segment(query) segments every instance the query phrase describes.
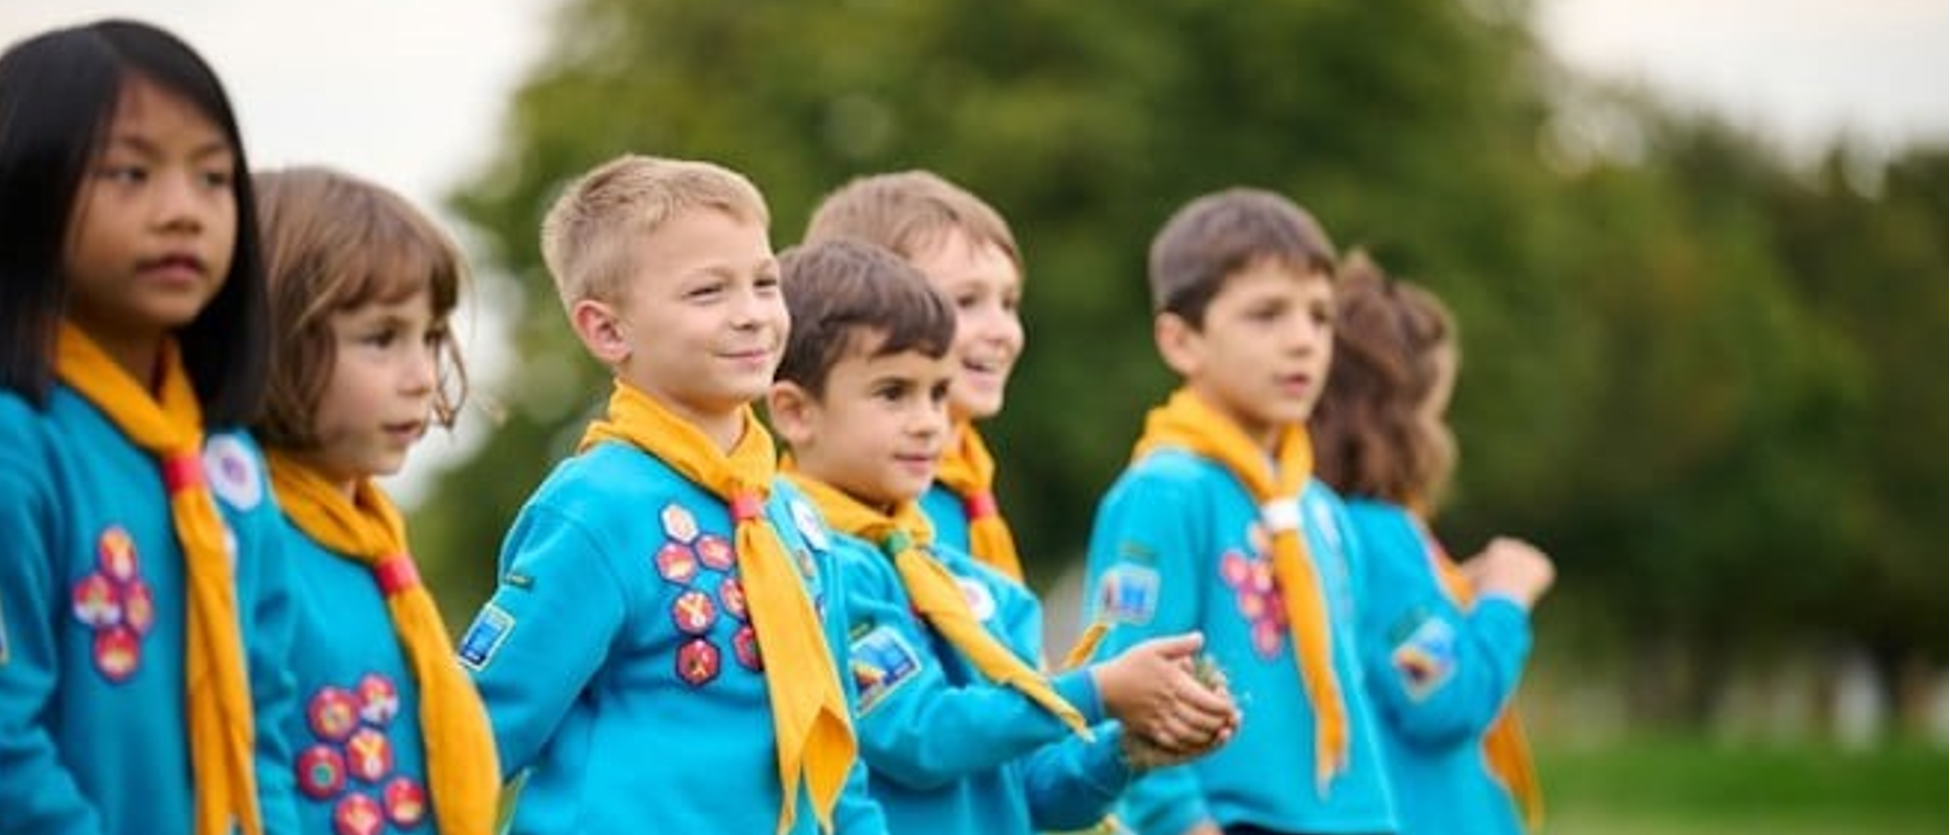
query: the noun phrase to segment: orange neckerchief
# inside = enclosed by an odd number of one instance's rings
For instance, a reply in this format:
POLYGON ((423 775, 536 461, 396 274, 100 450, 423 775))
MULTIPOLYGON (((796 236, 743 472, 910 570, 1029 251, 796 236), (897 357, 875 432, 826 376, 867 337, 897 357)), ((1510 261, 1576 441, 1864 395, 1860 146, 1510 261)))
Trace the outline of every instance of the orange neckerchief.
POLYGON ((452 643, 431 595, 423 585, 407 545, 403 518, 372 479, 359 479, 350 498, 315 470, 275 450, 269 454, 272 483, 282 510, 297 528, 327 548, 369 568, 384 597, 397 637, 420 688, 419 721, 426 751, 429 787, 440 835, 485 835, 492 830, 500 781, 490 723, 475 688, 453 659, 452 643))
POLYGON ((901 502, 892 517, 879 512, 833 486, 796 472, 787 476, 811 498, 829 524, 836 530, 868 540, 892 560, 915 609, 988 679, 1016 688, 1087 740, 1094 738, 1080 712, 1053 689, 1044 677, 1001 644, 979 623, 953 575, 925 549, 932 539, 932 527, 916 501, 901 502))
POLYGON ((1025 582, 1019 555, 1010 528, 1000 512, 993 490, 996 463, 981 436, 970 421, 963 420, 956 423, 954 441, 944 452, 938 464, 937 480, 960 498, 968 520, 971 553, 977 560, 1002 572, 1018 582, 1025 582))
MULTIPOLYGON (((1542 826, 1544 810, 1542 793, 1527 740, 1513 698, 1493 721, 1483 740, 1483 750, 1491 772, 1511 794, 1528 827, 1534 830, 1542 826)), ((1466 611, 1473 606, 1475 595, 1473 584, 1450 557, 1422 520, 1413 516, 1427 547, 1427 552, 1442 590, 1456 605, 1466 611)))
POLYGON ((59 379, 103 412, 133 443, 157 458, 168 494, 173 525, 183 550, 187 575, 186 694, 191 761, 196 789, 195 830, 196 835, 225 835, 234 825, 247 835, 262 835, 253 761, 254 724, 231 560, 226 544, 226 528, 206 482, 201 457, 203 434, 200 406, 175 341, 165 339, 159 361, 159 379, 155 398, 76 326, 63 320, 57 339, 56 370, 59 379))
POLYGON ((1207 405, 1188 389, 1180 389, 1162 406, 1149 412, 1143 434, 1137 443, 1133 461, 1162 448, 1181 448, 1224 465, 1247 489, 1259 507, 1259 520, 1271 537, 1273 569, 1294 641, 1299 670, 1316 722, 1315 760, 1317 792, 1325 796, 1330 780, 1346 766, 1348 747, 1347 711, 1333 664, 1331 629, 1325 592, 1305 547, 1298 499, 1312 473, 1312 449, 1304 425, 1287 426, 1280 439, 1275 474, 1264 454, 1236 424, 1207 405))
POLYGON ((778 832, 792 827, 801 779, 810 793, 820 827, 832 830, 832 811, 855 759, 856 746, 848 711, 824 633, 797 571, 763 509, 778 467, 773 439, 748 406, 742 410, 743 434, 728 455, 694 425, 670 412, 649 396, 618 379, 604 419, 591 424, 580 442, 581 451, 607 439, 628 443, 656 457, 729 504, 736 527, 737 564, 751 620, 757 632, 778 740, 778 769, 784 792, 778 832))

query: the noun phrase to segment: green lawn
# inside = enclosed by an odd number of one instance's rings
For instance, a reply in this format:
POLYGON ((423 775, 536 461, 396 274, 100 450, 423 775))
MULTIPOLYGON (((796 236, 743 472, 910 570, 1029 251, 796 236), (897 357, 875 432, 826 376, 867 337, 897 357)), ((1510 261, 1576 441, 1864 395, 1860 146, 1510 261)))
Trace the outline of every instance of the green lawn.
POLYGON ((1912 744, 1872 752, 1850 753, 1809 746, 1740 747, 1693 741, 1639 741, 1588 749, 1540 751, 1539 764, 1549 806, 1547 835, 1884 835, 1941 835, 1950 821, 1946 799, 1950 768, 1942 749, 1912 744))

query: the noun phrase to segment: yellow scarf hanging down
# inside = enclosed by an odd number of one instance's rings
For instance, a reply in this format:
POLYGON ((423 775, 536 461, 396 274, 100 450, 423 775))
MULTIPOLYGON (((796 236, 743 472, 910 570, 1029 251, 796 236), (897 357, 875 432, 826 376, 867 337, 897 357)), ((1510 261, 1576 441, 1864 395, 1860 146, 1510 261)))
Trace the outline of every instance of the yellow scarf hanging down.
POLYGON ((727 456, 699 428, 677 416, 650 397, 618 379, 605 418, 592 424, 582 437, 580 450, 610 439, 631 444, 656 457, 729 504, 734 518, 738 572, 760 648, 778 742, 778 769, 785 797, 777 831, 789 830, 797 816, 796 803, 802 779, 811 796, 820 827, 832 830, 832 811, 854 761, 856 748, 848 711, 824 633, 799 575, 763 510, 778 466, 773 440, 749 407, 742 410, 743 434, 727 456))
POLYGON ((173 524, 184 554, 187 577, 186 656, 186 699, 191 759, 196 788, 195 835, 225 835, 235 826, 246 835, 262 835, 253 761, 254 726, 232 565, 225 543, 226 529, 205 479, 201 458, 203 436, 200 406, 175 342, 165 340, 159 362, 159 379, 155 398, 77 327, 64 320, 57 337, 56 372, 59 379, 103 412, 133 443, 157 458, 168 493, 173 524))
MULTIPOLYGON (((1498 715, 1484 737, 1483 750, 1491 772, 1510 792, 1528 827, 1534 830, 1542 826, 1544 812, 1543 797, 1528 743, 1515 707, 1513 698, 1498 715)), ((1470 580, 1454 562, 1425 526, 1422 532, 1442 590, 1458 607, 1468 610, 1475 601, 1475 590, 1470 580)))
POLYGON ((485 835, 492 830, 499 788, 499 772, 489 719, 473 686, 454 659, 451 641, 430 592, 419 582, 418 571, 408 550, 404 520, 387 497, 371 479, 359 479, 350 498, 316 471, 275 450, 268 455, 273 484, 281 508, 297 528, 328 549, 355 560, 370 569, 386 603, 395 632, 420 689, 419 719, 426 753, 430 792, 440 835, 485 835))
POLYGON ((1273 569, 1294 641, 1302 682, 1316 721, 1315 748, 1316 790, 1324 797, 1332 778, 1346 766, 1349 741, 1347 711, 1333 663, 1333 651, 1327 599, 1320 579, 1306 551, 1298 500, 1312 472, 1312 445, 1303 425, 1287 426, 1279 440, 1276 475, 1263 452, 1237 426, 1186 389, 1179 389, 1163 406, 1150 411, 1133 456, 1136 461, 1161 448, 1179 448, 1211 459, 1226 467, 1248 490, 1260 509, 1260 521, 1271 537, 1273 569))
POLYGON ((978 622, 955 577, 924 549, 932 538, 932 528, 916 501, 903 502, 891 517, 874 510, 836 488, 794 472, 788 476, 805 491, 834 529, 873 542, 891 558, 916 610, 986 677, 1021 691, 1085 739, 1094 739, 1080 712, 1055 691, 1042 675, 1007 649, 978 622))
POLYGON ((1019 555, 1010 528, 1001 514, 993 490, 996 465, 982 438, 971 422, 964 420, 956 422, 955 440, 944 453, 938 464, 937 479, 961 499, 968 519, 971 555, 981 562, 1003 572, 1020 583, 1025 581, 1019 555))

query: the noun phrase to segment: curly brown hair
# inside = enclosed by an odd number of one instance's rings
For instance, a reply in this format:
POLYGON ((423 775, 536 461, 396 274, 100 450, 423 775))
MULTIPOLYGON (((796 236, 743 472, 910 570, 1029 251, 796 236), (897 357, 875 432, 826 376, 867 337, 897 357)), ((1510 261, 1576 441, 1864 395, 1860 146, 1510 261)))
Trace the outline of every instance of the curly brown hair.
POLYGON ((1366 253, 1356 250, 1343 263, 1337 292, 1334 358, 1324 391, 1309 420, 1319 477, 1346 496, 1385 500, 1429 512, 1437 505, 1455 465, 1457 449, 1444 416, 1448 386, 1452 383, 1457 359, 1456 330, 1452 314, 1435 295, 1423 287, 1388 276, 1366 253))

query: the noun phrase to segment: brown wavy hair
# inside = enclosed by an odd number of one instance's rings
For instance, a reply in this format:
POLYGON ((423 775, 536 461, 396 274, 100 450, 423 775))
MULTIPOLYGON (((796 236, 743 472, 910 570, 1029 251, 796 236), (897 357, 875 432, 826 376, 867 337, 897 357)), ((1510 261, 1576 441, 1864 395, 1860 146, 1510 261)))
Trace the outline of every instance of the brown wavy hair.
MULTIPOLYGON (((335 343, 330 316, 374 302, 396 303, 424 290, 429 293, 434 323, 444 323, 455 308, 467 273, 463 254, 450 236, 403 197, 382 186, 327 168, 301 167, 256 174, 275 343, 267 413, 256 429, 264 443, 286 449, 305 449, 315 444, 313 417, 335 365, 335 343)), ((435 423, 450 429, 467 394, 466 370, 451 332, 442 328, 435 350, 438 379, 433 408, 435 423)))
POLYGON ((1453 381, 1458 350, 1454 317, 1440 299, 1423 287, 1388 276, 1365 252, 1356 250, 1342 264, 1337 292, 1334 358, 1324 391, 1310 418, 1318 476, 1344 495, 1390 501, 1426 513, 1432 511, 1445 491, 1458 454, 1442 409, 1430 399, 1453 381))

